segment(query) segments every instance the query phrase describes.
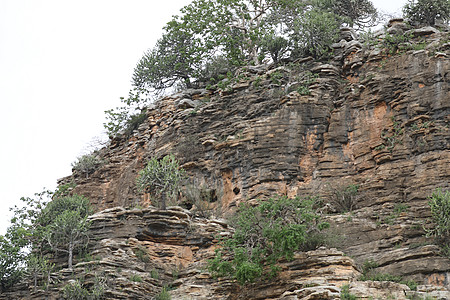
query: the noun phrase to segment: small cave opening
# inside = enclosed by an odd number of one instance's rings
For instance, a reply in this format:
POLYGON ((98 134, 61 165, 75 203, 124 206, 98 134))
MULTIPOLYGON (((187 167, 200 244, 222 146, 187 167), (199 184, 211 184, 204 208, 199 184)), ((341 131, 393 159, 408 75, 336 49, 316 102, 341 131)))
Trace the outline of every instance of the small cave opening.
POLYGON ((240 193, 240 189, 238 187, 234 187, 233 192, 236 196, 237 195, 240 193))

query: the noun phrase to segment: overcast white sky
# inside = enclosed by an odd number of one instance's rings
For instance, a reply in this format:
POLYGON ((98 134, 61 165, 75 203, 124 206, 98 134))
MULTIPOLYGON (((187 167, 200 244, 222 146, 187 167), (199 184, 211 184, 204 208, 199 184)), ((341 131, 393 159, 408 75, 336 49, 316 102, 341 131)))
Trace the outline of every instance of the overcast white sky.
MULTIPOLYGON (((146 0, 0 0, 0 234, 4 233, 10 218, 9 208, 19 203, 20 196, 31 196, 45 188, 55 189, 57 179, 71 174, 71 163, 81 155, 92 138, 103 133, 104 111, 119 105, 119 97, 127 95, 134 66, 146 50, 152 47, 161 34, 161 29, 189 0, 168 0, 164 1, 146 0)), ((372 0, 376 7, 384 11, 401 15, 400 9, 407 0, 372 0)))

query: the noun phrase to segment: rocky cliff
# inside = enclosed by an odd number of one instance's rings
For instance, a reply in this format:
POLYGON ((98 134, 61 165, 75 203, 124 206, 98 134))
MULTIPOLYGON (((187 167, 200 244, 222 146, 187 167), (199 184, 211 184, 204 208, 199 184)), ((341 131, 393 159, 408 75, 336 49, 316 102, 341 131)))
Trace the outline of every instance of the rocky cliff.
MULTIPOLYGON (((148 109, 148 119, 130 136, 116 137, 98 153, 107 163, 88 176, 75 172, 60 183, 76 182, 74 192, 88 197, 99 212, 92 217, 93 223, 91 248, 97 260, 77 264, 74 273, 93 281, 93 274, 103 274, 108 281, 107 296, 112 299, 150 299, 159 293, 165 284, 174 288, 170 293, 173 299, 338 299, 342 285, 350 284, 350 292, 364 299, 410 299, 428 294, 439 299, 450 298, 450 260, 442 256, 432 239, 425 238, 423 229, 430 214, 426 198, 437 188, 450 189, 450 115, 449 68, 450 44, 448 31, 429 27, 409 31, 409 43, 387 44, 381 32, 365 44, 350 30, 342 30, 343 40, 333 45, 335 57, 327 62, 317 62, 307 58, 281 66, 261 66, 242 69, 233 79, 225 79, 219 88, 188 90, 163 98, 148 109), (294 261, 282 263, 282 273, 278 279, 243 288, 228 280, 214 280, 206 270, 206 260, 214 254, 216 234, 228 234, 231 229, 222 221, 195 217, 196 204, 181 198, 184 207, 160 211, 152 207, 147 196, 138 194, 135 185, 136 176, 150 157, 160 157, 173 152, 188 172, 191 183, 208 193, 208 208, 215 217, 230 214, 242 203, 279 194, 291 196, 310 194, 319 195, 327 202, 328 218, 336 239, 334 247, 297 254, 294 261), (421 285, 415 293, 405 285, 386 281, 358 281, 363 263, 376 261, 375 271, 414 280, 421 285), (350 185, 359 187, 350 212, 341 214, 331 200, 335 191, 350 185), (139 275, 141 282, 130 281, 131 275, 139 275)), ((406 29, 402 21, 391 21, 388 34, 402 34, 406 29)), ((38 299, 44 295, 39 292, 23 298, 38 299)), ((70 278, 69 274, 58 272, 60 279, 70 278)))

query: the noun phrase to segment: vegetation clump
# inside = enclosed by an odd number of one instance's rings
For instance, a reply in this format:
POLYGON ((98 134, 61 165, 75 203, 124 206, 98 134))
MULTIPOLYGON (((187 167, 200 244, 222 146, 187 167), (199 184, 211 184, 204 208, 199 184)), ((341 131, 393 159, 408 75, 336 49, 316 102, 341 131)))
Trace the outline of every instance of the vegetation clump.
POLYGON ((73 163, 72 164, 73 169, 82 173, 86 174, 86 178, 92 173, 105 163, 105 161, 95 154, 93 153, 91 154, 87 154, 77 158, 77 161, 73 163))
POLYGON ((0 284, 2 291, 7 290, 20 280, 24 274, 28 274, 33 280, 35 290, 39 280, 47 290, 51 280, 50 275, 55 268, 54 264, 50 262, 52 258, 57 257, 58 253, 62 252, 67 254, 67 266, 71 269, 73 265, 73 256, 76 251, 85 247, 88 242, 87 232, 91 223, 86 219, 92 212, 88 199, 82 196, 68 194, 69 190, 65 185, 55 192, 45 191, 36 195, 37 198, 21 198, 26 205, 22 207, 16 207, 12 209, 14 213, 10 226, 4 236, 0 236, 0 284))
POLYGON ((289 260, 293 259, 295 251, 314 249, 323 244, 324 240, 321 231, 330 225, 322 221, 320 214, 316 212, 316 198, 308 198, 302 199, 298 198, 290 199, 286 197, 278 197, 264 201, 260 201, 258 206, 244 205, 238 212, 232 221, 235 231, 232 236, 222 239, 220 249, 216 251, 215 258, 210 261, 209 268, 217 276, 222 276, 234 278, 241 284, 245 284, 253 282, 259 278, 275 276, 279 270, 277 264, 279 259, 283 258, 289 260))
POLYGON ((408 0, 408 3, 403 7, 403 11, 404 15, 409 21, 413 25, 418 26, 425 25, 432 26, 436 25, 436 23, 440 18, 443 22, 447 22, 450 18, 450 2, 447 0, 408 0))
POLYGON ((426 229, 427 236, 434 236, 441 247, 443 251, 444 255, 450 257, 450 192, 438 189, 431 194, 428 204, 429 204, 431 211, 431 221, 434 227, 430 229, 426 229))
POLYGON ((144 54, 135 67, 132 78, 133 87, 127 98, 121 98, 124 106, 106 111, 107 121, 104 125, 112 138, 129 126, 129 121, 146 108, 152 100, 168 90, 199 87, 206 85, 211 88, 213 84, 222 85, 222 90, 226 90, 230 87, 224 88, 233 76, 236 69, 243 66, 258 65, 271 62, 277 64, 287 60, 291 61, 301 57, 311 56, 317 59, 327 59, 332 57, 332 44, 338 40, 340 26, 348 26, 360 29, 372 26, 378 19, 377 11, 370 0, 310 0, 306 1, 290 0, 263 1, 241 0, 195 0, 180 10, 180 14, 173 17, 163 29, 163 34, 153 47, 144 54))
POLYGON ((138 189, 142 192, 148 193, 156 198, 160 199, 160 203, 161 209, 166 210, 166 201, 175 198, 179 190, 180 184, 185 177, 185 170, 180 167, 179 163, 173 155, 167 155, 160 160, 155 157, 149 160, 145 168, 139 172, 136 182, 138 189))

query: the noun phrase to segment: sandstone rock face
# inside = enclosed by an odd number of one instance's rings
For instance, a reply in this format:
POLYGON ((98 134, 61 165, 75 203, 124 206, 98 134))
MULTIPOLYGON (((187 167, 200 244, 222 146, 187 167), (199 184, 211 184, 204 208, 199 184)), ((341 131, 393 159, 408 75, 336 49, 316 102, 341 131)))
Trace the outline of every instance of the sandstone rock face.
MULTIPOLYGON (((389 53, 379 45, 366 46, 347 33, 346 38, 334 45, 336 57, 328 63, 318 63, 306 58, 286 67, 268 70, 244 70, 238 80, 223 90, 189 90, 163 99, 148 111, 148 120, 129 138, 115 138, 100 153, 107 163, 89 177, 75 173, 60 182, 76 181, 75 192, 87 196, 99 210, 117 206, 132 207, 146 202, 149 198, 136 192, 135 179, 149 157, 175 153, 197 186, 206 185, 219 196, 215 204, 224 213, 232 212, 241 203, 278 194, 297 196, 308 194, 322 195, 326 202, 331 190, 351 184, 360 186, 353 213, 328 215, 338 237, 337 248, 353 258, 359 267, 366 261, 376 261, 377 272, 403 276, 425 284, 450 288, 450 261, 440 255, 432 239, 424 238, 423 226, 430 214, 426 198, 437 188, 450 189, 450 151, 449 32, 427 29, 413 31, 416 43, 424 41, 430 46, 422 50, 408 50, 398 53, 389 53), (312 75, 313 84, 304 85, 312 75)), ((213 241, 205 235, 200 241, 188 235, 182 235, 183 218, 177 223, 154 223, 134 237, 150 248, 166 239, 174 261, 183 266, 188 266, 194 257, 213 241), (176 232, 173 236, 155 235, 156 230, 176 232)), ((293 283, 287 290, 259 287, 251 292, 252 299, 334 299, 340 284, 328 288, 330 281, 320 283, 321 291, 316 298, 307 290, 308 284, 293 283)), ((235 286, 230 282, 212 283, 199 269, 189 268, 191 281, 180 281, 178 291, 199 296, 228 299, 227 289, 235 286)), ((130 215, 130 230, 120 226, 121 219, 111 219, 106 235, 129 239, 128 233, 137 230, 130 215)), ((171 263, 169 257, 161 258, 161 264, 171 263)), ((404 30, 400 20, 395 26, 399 30, 404 30)), ((375 287, 366 285, 368 291, 375 287)))

